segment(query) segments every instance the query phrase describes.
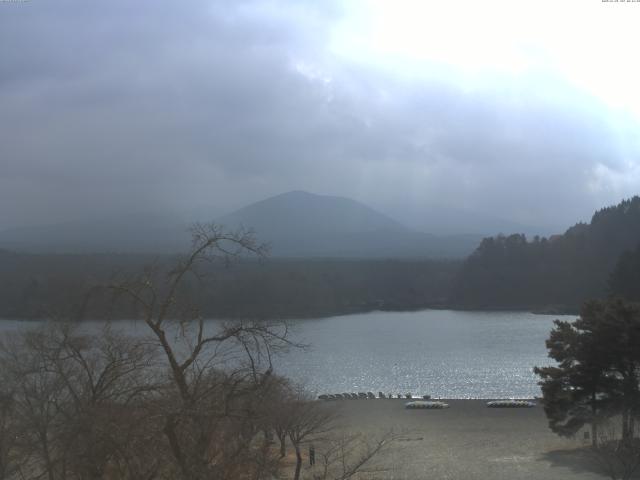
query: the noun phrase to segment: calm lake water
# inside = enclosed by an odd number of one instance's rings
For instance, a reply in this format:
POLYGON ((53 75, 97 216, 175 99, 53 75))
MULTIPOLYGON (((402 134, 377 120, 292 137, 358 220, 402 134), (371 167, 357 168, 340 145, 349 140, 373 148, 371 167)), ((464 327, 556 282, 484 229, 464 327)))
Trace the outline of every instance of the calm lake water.
MULTIPOLYGON (((367 392, 429 394, 436 398, 529 398, 541 394, 532 367, 551 364, 546 352, 545 343, 555 318, 575 318, 542 315, 520 312, 470 312, 438 310, 425 310, 416 312, 375 312, 308 320, 294 321, 294 340, 310 345, 305 351, 295 350, 276 360, 276 371, 289 377, 316 393, 367 392)), ((27 324, 3 319, 0 323, 0 332, 22 328, 27 324)), ((134 327, 137 333, 145 330, 138 322, 134 327)))

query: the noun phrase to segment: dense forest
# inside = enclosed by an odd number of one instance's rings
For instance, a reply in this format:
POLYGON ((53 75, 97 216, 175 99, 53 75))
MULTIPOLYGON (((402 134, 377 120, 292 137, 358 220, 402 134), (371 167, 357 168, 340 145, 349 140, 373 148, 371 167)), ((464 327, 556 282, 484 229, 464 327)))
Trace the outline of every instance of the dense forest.
POLYGON ((580 223, 567 230, 564 234, 547 238, 536 237, 529 242, 523 234, 485 238, 478 248, 466 261, 456 277, 450 299, 452 304, 468 308, 497 308, 563 310, 576 311, 586 299, 602 297, 611 294, 632 294, 627 290, 635 288, 633 295, 638 295, 637 286, 639 259, 638 246, 640 242, 640 197, 636 196, 615 206, 605 208, 595 213, 589 224, 580 223), (629 253, 636 248, 636 253, 629 253))
MULTIPOLYGON (((208 264, 199 278, 185 282, 183 287, 208 317, 290 318, 324 316, 373 310, 405 310, 435 307, 478 309, 525 309, 553 312, 576 312, 585 300, 613 294, 640 301, 640 196, 594 213, 591 223, 578 223, 562 235, 528 240, 523 234, 485 238, 473 254, 465 261, 410 259, 240 259, 232 264, 208 264)), ((82 255, 27 254, 0 250, 0 318, 36 318, 79 315, 95 318, 107 311, 111 317, 130 318, 140 314, 134 308, 120 301, 114 303, 99 286, 153 265, 159 269, 176 261, 176 256, 166 255, 100 254, 82 255)))
MULTIPOLYGON (((280 259, 268 258, 261 261, 241 259, 229 265, 218 263, 205 265, 200 278, 192 278, 182 286, 202 309, 205 316, 222 318, 243 317, 257 318, 294 317, 310 317, 381 309, 394 310, 416 309, 444 305, 460 262, 450 261, 410 260, 280 259)), ((97 287, 115 279, 124 278, 146 266, 154 265, 159 269, 176 261, 176 256, 115 255, 34 255, 0 251, 0 318, 41 318, 51 316, 72 316, 80 313, 86 317, 102 316, 104 311, 117 318, 137 316, 136 310, 122 301, 113 303, 106 292, 97 287)))
POLYGON ((614 295, 620 296, 628 300, 636 302, 640 302, 640 243, 635 250, 625 252, 621 255, 615 268, 610 278, 610 293, 614 295))

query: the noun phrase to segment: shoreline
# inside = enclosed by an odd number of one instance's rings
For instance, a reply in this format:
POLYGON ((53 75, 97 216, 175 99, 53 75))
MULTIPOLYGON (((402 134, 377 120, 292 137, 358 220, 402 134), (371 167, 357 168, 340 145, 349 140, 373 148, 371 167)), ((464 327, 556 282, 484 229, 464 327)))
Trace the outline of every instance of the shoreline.
MULTIPOLYGON (((410 312, 417 312, 429 310, 439 311, 446 310, 466 312, 502 312, 527 313, 550 316, 559 315, 570 315, 580 316, 579 308, 561 307, 524 307, 520 308, 514 307, 473 307, 450 304, 422 304, 418 305, 397 306, 373 305, 362 308, 347 308, 317 312, 295 313, 272 316, 257 317, 253 316, 223 317, 207 317, 207 320, 262 320, 267 321, 282 320, 286 321, 305 320, 311 320, 379 312, 401 313, 410 312)), ((35 322, 51 320, 46 317, 22 317, 18 316, 8 317, 0 316, 0 321, 18 321, 35 322)), ((137 320, 131 318, 112 317, 103 321, 116 321, 137 320)), ((82 318, 79 322, 95 320, 82 318)))

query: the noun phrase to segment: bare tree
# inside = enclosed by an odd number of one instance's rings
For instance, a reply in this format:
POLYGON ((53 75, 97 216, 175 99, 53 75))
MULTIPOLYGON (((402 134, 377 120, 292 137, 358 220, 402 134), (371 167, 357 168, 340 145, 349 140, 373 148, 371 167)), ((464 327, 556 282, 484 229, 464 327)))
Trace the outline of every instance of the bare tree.
POLYGON ((129 414, 135 406, 152 388, 147 375, 140 375, 149 363, 150 353, 145 347, 111 331, 107 326, 100 336, 79 334, 75 327, 65 324, 53 324, 44 328, 26 332, 3 342, 1 360, 5 381, 12 389, 12 418, 18 433, 18 449, 24 470, 29 478, 65 479, 70 478, 102 478, 109 464, 117 462, 120 452, 131 446, 120 433, 130 427, 129 414))
POLYGON ((7 480, 11 478, 20 470, 21 464, 20 458, 18 452, 19 431, 14 418, 14 409, 15 405, 13 392, 5 387, 9 386, 1 379, 2 383, 0 393, 0 480, 7 480))
POLYGON ((256 412, 247 408, 247 399, 264 389, 272 372, 272 354, 290 345, 285 324, 279 323, 237 321, 219 323, 216 328, 208 328, 198 309, 185 293, 184 288, 187 277, 201 278, 201 263, 219 260, 227 263, 245 254, 261 257, 266 254, 266 246, 258 244, 250 231, 228 232, 216 225, 197 225, 193 229, 193 247, 191 253, 174 268, 163 274, 151 268, 140 276, 111 284, 109 288, 132 299, 141 310, 143 320, 160 347, 168 366, 170 385, 166 402, 161 410, 164 421, 163 433, 183 479, 194 480, 205 478, 231 478, 238 473, 233 467, 241 464, 240 458, 248 456, 255 433, 254 423, 256 412))
POLYGON ((294 480, 299 480, 303 460, 302 457, 302 448, 303 444, 311 440, 318 441, 335 427, 336 411, 329 406, 310 399, 307 394, 302 391, 298 391, 289 401, 284 404, 288 415, 288 420, 286 424, 286 431, 289 439, 295 451, 296 457, 296 463, 294 475, 294 480))
POLYGON ((295 391, 288 379, 274 375, 271 377, 271 387, 262 395, 260 404, 261 404, 263 415, 263 422, 261 426, 267 443, 273 443, 272 439, 274 434, 278 441, 278 448, 279 458, 284 458, 286 455, 286 448, 290 418, 290 411, 289 406, 295 397, 295 391))
MULTIPOLYGON (((295 480, 300 480, 303 445, 311 441, 324 442, 336 416, 331 406, 311 400, 306 394, 273 373, 272 357, 292 346, 286 323, 250 321, 205 322, 189 289, 189 281, 202 279, 201 265, 214 260, 228 262, 244 254, 263 256, 266 248, 256 243, 250 231, 228 233, 216 225, 195 225, 193 251, 172 269, 146 268, 141 274, 110 283, 108 290, 131 301, 142 316, 147 336, 135 337, 125 335, 107 323, 99 334, 88 334, 81 324, 53 323, 42 329, 30 330, 4 341, 0 347, 0 372, 3 380, 0 398, 0 479, 17 475, 21 478, 56 480, 140 480, 271 479, 279 472, 288 439, 296 453, 295 480), (280 439, 280 448, 273 448, 273 433, 280 439)), ((326 443, 322 453, 324 478, 349 479, 385 446, 385 442, 369 445, 358 437, 336 443, 326 443)))
MULTIPOLYGON (((319 470, 313 472, 313 480, 347 480, 361 472, 377 456, 391 445, 396 439, 394 432, 390 431, 371 439, 361 434, 344 434, 324 442, 320 454, 319 470)), ((372 471, 378 472, 387 471, 381 467, 375 467, 372 471)))
POLYGON ((62 478, 63 449, 55 447, 61 443, 63 416, 60 406, 65 404, 68 398, 62 379, 53 374, 41 354, 42 350, 41 346, 45 336, 39 332, 29 332, 21 338, 16 337, 5 339, 2 344, 2 368, 4 379, 13 391, 13 416, 21 432, 20 439, 20 453, 30 476, 34 478, 47 478, 51 480, 62 478))

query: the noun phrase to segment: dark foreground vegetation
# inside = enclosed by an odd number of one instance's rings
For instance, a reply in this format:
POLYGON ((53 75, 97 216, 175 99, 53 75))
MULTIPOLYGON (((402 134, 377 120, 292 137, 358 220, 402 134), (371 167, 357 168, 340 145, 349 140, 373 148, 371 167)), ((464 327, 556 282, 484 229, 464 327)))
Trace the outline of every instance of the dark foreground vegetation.
POLYGON ((126 299, 136 306, 144 328, 139 337, 124 336, 106 323, 103 331, 96 335, 84 334, 80 325, 59 322, 3 340, 0 351, 0 479, 136 479, 182 479, 187 480, 301 478, 304 445, 315 442, 317 468, 313 468, 313 479, 350 479, 389 443, 390 435, 361 437, 334 431, 335 412, 328 405, 310 400, 305 393, 274 373, 270 359, 289 348, 299 348, 288 340, 286 323, 232 321, 208 331, 198 307, 186 293, 183 284, 189 277, 199 278, 207 261, 218 259, 228 260, 246 252, 260 257, 264 250, 246 233, 229 234, 215 227, 196 227, 193 252, 169 269, 156 268, 122 276, 103 286, 117 298, 126 299), (286 462, 289 449, 294 452, 294 462, 286 462))
POLYGON ((580 318, 572 322, 557 320, 547 343, 550 357, 556 361, 558 365, 534 369, 540 375, 544 406, 551 430, 560 435, 570 437, 575 435, 587 425, 591 428, 590 438, 592 446, 588 453, 612 479, 630 479, 640 466, 640 304, 625 302, 619 299, 612 299, 605 301, 590 301, 583 306, 580 318))

